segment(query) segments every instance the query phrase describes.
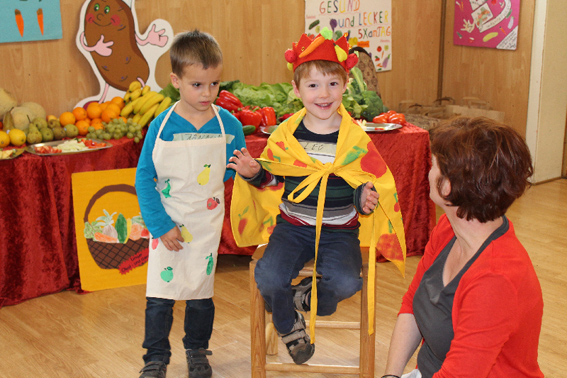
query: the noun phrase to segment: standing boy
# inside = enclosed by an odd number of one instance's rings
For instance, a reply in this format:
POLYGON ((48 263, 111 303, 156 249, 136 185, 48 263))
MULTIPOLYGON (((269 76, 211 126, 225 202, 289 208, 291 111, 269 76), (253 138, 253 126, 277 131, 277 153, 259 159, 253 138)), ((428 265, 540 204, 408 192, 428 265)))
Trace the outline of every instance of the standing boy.
POLYGON ((197 30, 176 35, 170 51, 172 70, 170 75, 173 86, 179 89, 180 101, 162 113, 150 124, 139 161, 136 176, 136 189, 143 218, 151 234, 146 295, 147 299, 144 347, 148 352, 143 356, 145 364, 140 378, 155 377, 164 378, 171 355, 169 336, 173 319, 173 307, 176 300, 186 300, 184 342, 190 378, 211 377, 212 371, 207 356, 213 354, 207 349, 212 332, 215 308, 212 300, 215 268, 224 215, 224 182, 235 173, 226 169, 227 158, 235 148, 243 148, 245 144, 241 123, 226 110, 216 107, 213 103, 218 93, 223 66, 222 53, 217 41, 208 34, 197 30))
MULTIPOLYGON (((255 278, 268 310, 272 311, 273 323, 294 362, 299 365, 310 359, 314 352, 314 332, 315 314, 330 315, 335 312, 339 302, 351 296, 362 288, 360 273, 362 263, 359 236, 359 213, 374 223, 372 243, 386 256, 403 264, 405 246, 402 221, 392 176, 367 134, 353 120, 342 105, 342 96, 348 83, 348 71, 358 62, 355 54, 348 55, 349 47, 344 36, 334 42, 331 31, 325 28, 314 40, 304 34, 285 55, 289 65, 294 71, 293 89, 306 107, 279 126, 270 137, 261 158, 254 161, 246 149, 235 151, 228 166, 238 172, 231 209, 233 232, 239 245, 255 245, 270 240, 263 256, 256 264, 255 278), (293 287, 291 283, 305 263, 315 258, 314 276, 305 279, 293 287), (300 311, 311 311, 311 338, 306 331, 304 318, 300 311), (389 249, 384 248, 386 239, 376 239, 389 233, 389 249), (269 187, 282 187, 275 197, 269 187), (279 201, 279 206, 273 206, 267 198, 279 201), (377 206, 380 195, 380 210, 369 216, 377 206), (277 214, 275 227, 268 227, 274 223, 274 208, 277 214), (316 272, 322 277, 314 282, 316 272), (245 185, 239 175, 251 185, 245 185)), ((374 254, 371 254, 370 266, 374 275, 374 254)))

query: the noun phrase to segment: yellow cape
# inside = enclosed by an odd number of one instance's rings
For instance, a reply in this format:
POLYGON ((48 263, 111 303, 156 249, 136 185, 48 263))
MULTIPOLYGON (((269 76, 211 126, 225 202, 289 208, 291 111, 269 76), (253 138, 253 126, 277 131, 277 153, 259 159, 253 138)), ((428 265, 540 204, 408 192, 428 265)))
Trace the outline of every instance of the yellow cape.
MULTIPOLYGON (((320 185, 316 218, 316 231, 314 277, 316 273, 316 265, 328 176, 333 174, 342 178, 355 189, 370 180, 379 194, 379 203, 372 214, 359 216, 361 227, 359 237, 362 246, 376 246, 377 251, 397 266, 403 275, 405 266, 406 250, 404 227, 393 176, 371 140, 363 129, 355 123, 342 104, 338 111, 342 117, 334 162, 324 164, 317 160, 310 158, 293 134, 306 113, 305 108, 296 113, 278 127, 269 138, 259 161, 265 169, 275 175, 284 176, 308 176, 288 197, 289 201, 299 203, 305 199, 317 185, 320 185)), ((249 184, 237 175, 235 181, 230 212, 232 230, 238 246, 249 246, 267 243, 274 226, 283 192, 283 185, 259 189, 249 184)), ((374 284, 376 253, 369 253, 368 304, 370 320, 374 318, 374 284)), ((317 304, 317 291, 314 278, 311 298, 310 333, 313 343, 317 304)), ((369 321, 369 334, 374 333, 373 321, 369 321)))

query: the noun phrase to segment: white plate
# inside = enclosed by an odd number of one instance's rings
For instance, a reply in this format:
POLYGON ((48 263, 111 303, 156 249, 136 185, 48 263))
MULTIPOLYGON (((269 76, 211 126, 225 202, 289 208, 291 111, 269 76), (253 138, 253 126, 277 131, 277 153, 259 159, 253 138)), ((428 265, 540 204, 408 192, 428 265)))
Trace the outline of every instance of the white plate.
POLYGON ((65 152, 55 153, 40 153, 35 150, 36 147, 49 146, 56 147, 70 139, 49 142, 43 143, 39 143, 31 145, 26 147, 26 151, 40 156, 50 156, 65 155, 95 151, 112 147, 112 145, 107 141, 91 138, 79 137, 81 138, 73 138, 76 139, 81 140, 85 139, 89 139, 97 143, 105 143, 105 147, 89 148, 85 150, 65 152))
POLYGON ((14 151, 16 152, 7 157, 2 157, 2 151, 0 148, 0 160, 8 160, 13 159, 21 155, 25 150, 25 148, 14 148, 16 149, 12 149, 9 151, 14 151))
POLYGON ((259 128, 261 132, 267 135, 271 135, 279 125, 274 125, 276 126, 260 126, 260 128, 259 128))
POLYGON ((367 132, 384 132, 398 129, 402 127, 402 125, 393 123, 367 123, 363 126, 360 127, 367 132))

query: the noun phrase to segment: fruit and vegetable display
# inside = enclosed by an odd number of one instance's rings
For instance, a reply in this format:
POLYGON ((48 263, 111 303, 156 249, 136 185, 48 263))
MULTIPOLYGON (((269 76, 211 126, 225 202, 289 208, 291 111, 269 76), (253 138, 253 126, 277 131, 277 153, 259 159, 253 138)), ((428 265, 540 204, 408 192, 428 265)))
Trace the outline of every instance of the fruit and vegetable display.
MULTIPOLYGON (((126 137, 137 143, 143 139, 143 129, 156 116, 171 105, 172 98, 160 92, 152 91, 149 86, 142 86, 139 81, 133 81, 123 97, 117 96, 103 103, 91 102, 82 107, 76 107, 57 116, 51 114, 47 115, 45 110, 40 104, 30 101, 19 104, 15 96, 5 89, 0 88, 0 149, 18 147, 84 137, 91 141, 97 139, 101 141, 126 137)), ((14 156, 2 153, 3 159, 14 156)), ((47 148, 61 149, 57 146, 43 146, 47 148)))

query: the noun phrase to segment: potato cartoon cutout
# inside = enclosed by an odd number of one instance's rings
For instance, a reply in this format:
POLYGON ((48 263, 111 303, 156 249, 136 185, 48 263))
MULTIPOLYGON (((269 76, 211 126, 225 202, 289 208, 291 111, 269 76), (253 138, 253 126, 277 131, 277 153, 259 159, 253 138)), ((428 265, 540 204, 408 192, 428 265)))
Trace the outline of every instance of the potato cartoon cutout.
POLYGON ((100 73, 108 84, 116 88, 126 91, 133 80, 140 80, 144 85, 149 75, 149 67, 137 44, 134 29, 134 19, 130 9, 122 0, 90 0, 85 17, 84 40, 84 48, 90 52, 100 73))
POLYGON ((160 56, 167 52, 172 42, 173 36, 173 31, 169 23, 163 20, 154 20, 144 35, 138 32, 137 19, 134 8, 134 0, 129 5, 127 0, 89 0, 84 3, 80 15, 80 23, 76 41, 77 46, 90 63, 101 85, 101 91, 98 95, 80 101, 76 106, 83 106, 89 102, 94 101, 101 103, 115 96, 123 97, 131 82, 138 80, 143 85, 148 85, 154 90, 159 92, 160 88, 155 80, 155 67, 160 56))

